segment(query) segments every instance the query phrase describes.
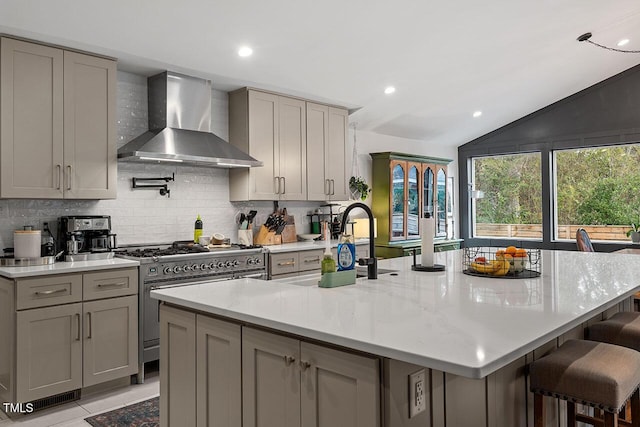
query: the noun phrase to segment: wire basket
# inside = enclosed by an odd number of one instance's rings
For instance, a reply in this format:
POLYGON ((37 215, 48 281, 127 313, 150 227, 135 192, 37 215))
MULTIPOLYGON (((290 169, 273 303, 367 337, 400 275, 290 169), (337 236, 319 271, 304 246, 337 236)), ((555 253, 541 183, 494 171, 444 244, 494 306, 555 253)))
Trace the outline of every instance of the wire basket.
POLYGON ((469 247, 464 249, 462 262, 463 266, 463 273, 474 276, 485 277, 514 279, 539 277, 541 274, 541 249, 526 249, 510 247, 506 248, 494 247, 469 247))

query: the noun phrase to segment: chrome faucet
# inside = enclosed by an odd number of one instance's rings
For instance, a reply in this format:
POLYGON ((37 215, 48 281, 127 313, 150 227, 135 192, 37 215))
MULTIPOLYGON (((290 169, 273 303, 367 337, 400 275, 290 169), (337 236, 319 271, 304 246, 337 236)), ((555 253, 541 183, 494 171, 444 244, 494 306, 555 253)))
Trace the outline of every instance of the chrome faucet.
POLYGON ((358 260, 358 264, 363 266, 366 265, 368 273, 368 279, 377 279, 377 260, 375 256, 375 249, 374 238, 375 234, 374 227, 375 226, 372 211, 367 205, 359 202, 357 202, 348 206, 343 213, 343 217, 340 230, 341 234, 344 233, 348 220, 348 216, 351 210, 358 207, 365 211, 369 218, 369 244, 370 248, 369 253, 369 258, 362 258, 358 260))

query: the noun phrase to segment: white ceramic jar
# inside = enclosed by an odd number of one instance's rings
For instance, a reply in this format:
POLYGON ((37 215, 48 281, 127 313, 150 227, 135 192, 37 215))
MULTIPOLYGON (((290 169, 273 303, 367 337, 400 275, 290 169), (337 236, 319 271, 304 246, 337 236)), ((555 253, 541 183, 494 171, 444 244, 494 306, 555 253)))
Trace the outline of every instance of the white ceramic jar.
POLYGON ((14 258, 39 258, 41 255, 41 230, 16 230, 14 233, 14 258))

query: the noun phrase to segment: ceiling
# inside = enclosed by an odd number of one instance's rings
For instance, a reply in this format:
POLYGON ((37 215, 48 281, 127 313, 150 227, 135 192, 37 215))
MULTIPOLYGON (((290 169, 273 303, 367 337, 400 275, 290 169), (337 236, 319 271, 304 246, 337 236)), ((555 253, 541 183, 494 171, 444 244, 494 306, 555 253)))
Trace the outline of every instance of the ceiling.
POLYGON ((624 49, 640 50, 640 2, 636 0, 543 0, 533 1, 493 0, 489 1, 461 0, 456 2, 413 0, 394 2, 378 0, 225 0, 134 0, 1 0, 0 5, 0 32, 118 57, 120 69, 148 75, 166 69, 212 79, 215 88, 229 90, 248 85, 353 108, 351 119, 359 129, 447 146, 460 145, 640 63, 640 54, 615 53, 576 40, 582 33, 593 32, 592 41, 613 47, 622 37, 632 40, 624 49), (254 53, 249 59, 237 56, 237 49, 244 44, 252 46, 254 53), (382 92, 390 84, 398 89, 390 96, 382 92), (473 111, 482 110, 482 117, 472 118, 473 111))

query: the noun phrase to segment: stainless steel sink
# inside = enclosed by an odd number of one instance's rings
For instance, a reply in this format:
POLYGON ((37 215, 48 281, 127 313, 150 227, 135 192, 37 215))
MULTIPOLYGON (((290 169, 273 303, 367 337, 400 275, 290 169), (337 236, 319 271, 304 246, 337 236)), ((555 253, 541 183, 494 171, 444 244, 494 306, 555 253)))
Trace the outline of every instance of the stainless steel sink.
MULTIPOLYGON (((367 277, 368 275, 367 268, 365 267, 357 267, 356 270, 356 277, 358 278, 363 277, 367 277)), ((397 273, 397 270, 383 269, 379 268, 377 271, 379 277, 381 275, 393 273, 397 273)))

